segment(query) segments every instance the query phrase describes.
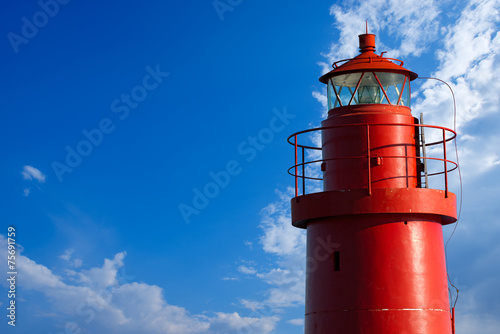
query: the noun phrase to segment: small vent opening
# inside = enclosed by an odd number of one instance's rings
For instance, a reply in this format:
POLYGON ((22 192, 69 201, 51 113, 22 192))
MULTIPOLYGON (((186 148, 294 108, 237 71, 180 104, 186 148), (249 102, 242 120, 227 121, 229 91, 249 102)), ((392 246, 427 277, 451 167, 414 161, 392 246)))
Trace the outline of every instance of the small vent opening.
POLYGON ((334 271, 340 271, 340 253, 339 251, 335 251, 333 254, 333 261, 334 271))

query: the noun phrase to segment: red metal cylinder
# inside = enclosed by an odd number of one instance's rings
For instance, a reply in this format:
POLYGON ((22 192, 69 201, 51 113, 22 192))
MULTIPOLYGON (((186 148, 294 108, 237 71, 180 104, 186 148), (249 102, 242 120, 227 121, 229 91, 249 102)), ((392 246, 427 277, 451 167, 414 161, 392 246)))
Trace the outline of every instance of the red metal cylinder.
POLYGON ((324 190, 356 189, 368 187, 368 168, 371 168, 371 187, 409 187, 413 188, 417 186, 417 159, 408 157, 416 157, 416 136, 414 126, 415 122, 409 108, 400 106, 366 105, 336 108, 329 118, 322 122, 324 128, 322 136, 323 142, 322 151, 325 162, 324 183, 324 190))
POLYGON ((327 261, 318 263, 317 267, 308 268, 306 280, 306 333, 379 333, 394 334, 408 333, 435 334, 450 333, 452 327, 450 323, 445 261, 440 217, 426 215, 377 214, 369 215, 319 219, 307 224, 307 259, 314 259, 315 251, 327 241, 335 245, 333 252, 327 261))
POLYGON ((373 51, 375 51, 375 35, 373 34, 362 34, 364 35, 360 35, 359 38, 360 52, 373 51))

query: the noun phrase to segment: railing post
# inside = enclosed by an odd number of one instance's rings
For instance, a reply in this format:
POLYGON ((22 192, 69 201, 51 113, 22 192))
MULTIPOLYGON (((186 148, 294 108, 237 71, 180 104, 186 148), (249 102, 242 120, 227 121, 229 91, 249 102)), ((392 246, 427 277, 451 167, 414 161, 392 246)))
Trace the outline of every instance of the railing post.
POLYGON ((427 160, 426 143, 425 134, 425 130, 423 114, 421 112, 420 116, 421 132, 422 154, 423 153, 424 173, 425 184, 425 188, 429 188, 428 183, 428 175, 427 160))
POLYGON ((305 172, 305 149, 306 148, 302 147, 302 191, 303 195, 305 195, 305 179, 306 181, 305 172))
POLYGON ((295 135, 295 197, 298 197, 298 159, 297 155, 298 151, 297 152, 298 147, 297 140, 297 135, 295 135))
POLYGON ((448 198, 448 187, 447 162, 447 158, 446 139, 446 132, 444 128, 443 127, 442 133, 443 131, 443 141, 444 159, 444 166, 445 184, 445 198, 448 198))
POLYGON ((451 319, 452 325, 452 334, 455 334, 455 309, 453 306, 452 311, 452 315, 451 319))
POLYGON ((371 162, 370 143, 370 137, 369 124, 366 124, 367 145, 367 156, 368 180, 368 194, 370 195, 372 194, 371 177, 371 162))

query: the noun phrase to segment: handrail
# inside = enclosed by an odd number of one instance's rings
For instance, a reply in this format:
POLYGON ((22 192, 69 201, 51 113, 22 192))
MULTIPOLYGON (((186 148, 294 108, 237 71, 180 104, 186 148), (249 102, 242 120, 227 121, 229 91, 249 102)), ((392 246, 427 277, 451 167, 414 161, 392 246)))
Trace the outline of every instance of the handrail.
MULTIPOLYGON (((373 62, 381 62, 388 61, 392 62, 395 61, 400 62, 399 66, 403 66, 404 65, 404 61, 394 58, 384 57, 381 55, 382 56, 363 58, 356 59, 360 62, 372 63, 373 62)), ((346 63, 356 58, 347 58, 349 59, 345 59, 337 61, 332 64, 332 68, 334 68, 334 69, 338 68, 343 65, 338 65, 341 63, 346 63)))
POLYGON ((295 177, 295 194, 297 198, 299 192, 298 179, 302 178, 302 195, 306 195, 306 179, 311 180, 320 181, 324 179, 313 176, 307 176, 305 166, 319 163, 323 164, 327 161, 335 160, 358 159, 366 159, 368 174, 368 183, 367 187, 368 192, 371 196, 372 179, 371 170, 370 128, 380 126, 408 126, 441 130, 442 134, 442 140, 423 144, 426 146, 443 145, 443 158, 423 156, 395 155, 377 155, 377 157, 391 159, 411 159, 429 161, 443 161, 444 170, 428 174, 426 176, 434 176, 444 174, 445 193, 445 197, 448 197, 448 174, 458 168, 458 163, 447 158, 447 147, 446 143, 455 139, 457 135, 456 132, 450 129, 438 126, 421 124, 380 123, 382 124, 357 123, 355 124, 348 124, 314 128, 297 132, 287 138, 288 143, 295 146, 295 165, 291 167, 287 170, 288 174, 295 177), (316 150, 322 150, 322 147, 298 144, 298 136, 303 134, 331 129, 342 128, 349 127, 365 127, 367 136, 367 155, 339 157, 334 158, 305 161, 305 149, 316 150), (298 148, 301 148, 301 153, 302 157, 300 164, 298 157, 298 148), (302 172, 300 176, 297 169, 302 166, 302 172), (448 168, 448 163, 453 164, 452 168, 448 168), (296 173, 291 173, 293 168, 296 173), (449 137, 447 139, 447 132, 449 137))
MULTIPOLYGON (((295 143, 289 140, 293 137, 296 137, 302 134, 316 131, 337 128, 359 126, 402 126, 421 127, 439 129, 441 130, 444 129, 447 131, 452 133, 454 135, 451 137, 446 139, 447 143, 448 142, 456 138, 457 135, 456 132, 450 129, 438 126, 429 125, 423 124, 416 124, 394 123, 378 123, 374 124, 366 123, 356 123, 354 124, 346 124, 314 128, 305 130, 297 132, 291 135, 287 138, 287 142, 291 144, 291 145, 295 145, 295 143)), ((307 149, 322 150, 322 147, 316 147, 304 145, 299 144, 298 147, 303 147, 307 149)), ((430 146, 440 144, 442 143, 442 141, 433 142, 428 144, 426 142, 426 146, 430 146)))
MULTIPOLYGON (((321 178, 306 176, 296 174, 292 174, 290 171, 294 168, 315 163, 336 160, 355 159, 359 159, 366 158, 366 156, 351 156, 349 157, 344 157, 324 159, 310 161, 298 164, 291 167, 287 170, 289 175, 312 180, 317 180, 319 181, 324 179, 321 178)), ((419 156, 393 156, 377 155, 377 157, 386 158, 393 158, 416 159, 423 159, 439 161, 444 161, 444 159, 429 157, 424 158, 419 156)), ((446 160, 447 163, 451 163, 455 166, 451 169, 446 170, 448 173, 453 171, 458 168, 458 164, 451 160, 446 160)), ((437 173, 428 174, 428 176, 432 176, 444 174, 446 171, 436 172, 437 173)))

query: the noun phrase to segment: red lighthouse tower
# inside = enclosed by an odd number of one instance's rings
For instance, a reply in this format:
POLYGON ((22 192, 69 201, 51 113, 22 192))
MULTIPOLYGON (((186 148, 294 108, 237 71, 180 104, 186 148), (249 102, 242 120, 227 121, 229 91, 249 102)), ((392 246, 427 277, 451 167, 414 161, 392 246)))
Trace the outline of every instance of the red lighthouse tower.
POLYGON ((322 127, 294 133, 288 140, 296 148, 296 164, 289 171, 296 179, 296 196, 291 200, 293 225, 307 230, 307 264, 305 318, 305 334, 451 334, 452 330, 442 226, 456 222, 456 196, 448 190, 448 174, 458 166, 447 156, 447 147, 456 136, 454 131, 441 127, 421 124, 412 116, 410 106, 410 83, 418 75, 402 67, 404 62, 375 54, 375 34, 364 34, 359 36, 361 54, 354 58, 333 63, 333 70, 319 78, 328 88, 328 118, 322 122, 322 127), (323 180, 323 192, 306 193, 306 180, 323 180), (321 132, 322 142, 320 147, 304 143, 315 130, 321 132), (322 158, 315 157, 307 152, 312 150, 322 151, 322 158), (426 180, 431 179, 441 189, 432 189, 426 180), (423 139, 423 133, 434 141, 426 143, 423 139), (427 151, 437 156, 426 155, 427 151))

